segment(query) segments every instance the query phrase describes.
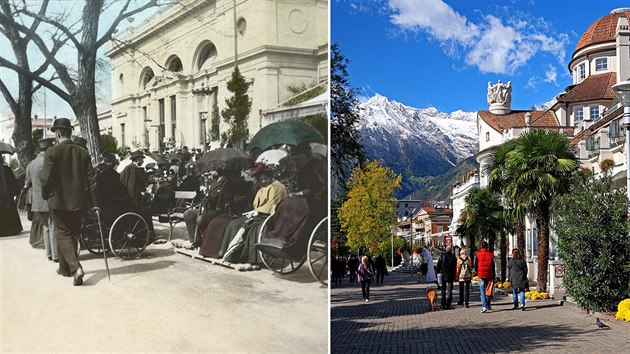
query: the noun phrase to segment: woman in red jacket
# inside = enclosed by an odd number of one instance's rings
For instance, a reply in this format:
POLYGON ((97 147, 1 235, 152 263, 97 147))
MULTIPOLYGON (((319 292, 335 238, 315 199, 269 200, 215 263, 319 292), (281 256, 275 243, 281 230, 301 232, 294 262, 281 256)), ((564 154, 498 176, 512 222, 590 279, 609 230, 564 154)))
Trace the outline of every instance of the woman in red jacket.
POLYGON ((474 267, 479 278, 480 294, 481 304, 482 308, 481 312, 484 313, 491 309, 490 298, 486 296, 485 290, 488 283, 495 278, 495 273, 494 254, 488 250, 488 245, 486 241, 481 241, 481 249, 476 254, 474 267))

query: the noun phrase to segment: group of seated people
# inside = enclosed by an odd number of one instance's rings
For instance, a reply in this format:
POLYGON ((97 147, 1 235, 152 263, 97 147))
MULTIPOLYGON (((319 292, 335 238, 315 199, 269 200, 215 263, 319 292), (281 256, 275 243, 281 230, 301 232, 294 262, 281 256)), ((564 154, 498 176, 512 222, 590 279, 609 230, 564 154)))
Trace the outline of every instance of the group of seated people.
POLYGON ((269 236, 287 243, 295 241, 302 231, 310 231, 327 213, 327 168, 326 159, 320 155, 311 153, 309 143, 294 146, 288 157, 296 170, 281 173, 273 167, 260 163, 245 171, 246 176, 256 179, 254 183, 246 181, 241 175, 241 171, 229 170, 218 170, 216 178, 210 183, 200 209, 189 209, 184 214, 190 243, 188 247, 192 249, 199 247, 199 254, 206 257, 219 258, 232 263, 245 263, 256 264, 260 262, 255 245, 263 222, 268 216, 275 214, 276 226, 269 236), (238 237, 240 246, 233 251, 230 246, 238 237), (288 182, 295 179, 295 184, 288 182))

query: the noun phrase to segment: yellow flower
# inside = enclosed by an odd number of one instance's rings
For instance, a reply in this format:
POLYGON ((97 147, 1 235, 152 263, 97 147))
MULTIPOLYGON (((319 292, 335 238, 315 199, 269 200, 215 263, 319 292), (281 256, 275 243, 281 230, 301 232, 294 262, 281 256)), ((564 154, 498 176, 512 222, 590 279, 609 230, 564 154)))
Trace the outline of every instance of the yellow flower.
POLYGON ((627 311, 622 311, 620 310, 616 313, 615 318, 618 320, 625 320, 625 313, 629 311, 625 310, 627 311))
POLYGON ((626 299, 625 299, 619 302, 618 307, 618 311, 620 312, 624 312, 628 310, 630 310, 630 298, 626 299))
POLYGON ((504 281, 506 282, 502 282, 504 283, 502 284, 504 288, 508 288, 511 287, 511 283, 508 281, 504 281))

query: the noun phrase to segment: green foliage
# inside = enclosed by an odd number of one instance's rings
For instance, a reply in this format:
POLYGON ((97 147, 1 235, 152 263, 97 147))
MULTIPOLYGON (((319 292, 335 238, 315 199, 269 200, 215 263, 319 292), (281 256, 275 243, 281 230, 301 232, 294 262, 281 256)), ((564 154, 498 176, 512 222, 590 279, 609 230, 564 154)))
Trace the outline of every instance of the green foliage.
POLYGON ((395 225, 396 219, 395 205, 396 203, 395 192, 400 187, 401 175, 395 175, 391 169, 382 166, 377 162, 367 162, 364 168, 358 167, 353 170, 348 183, 348 198, 342 205, 338 212, 341 229, 347 233, 347 244, 352 251, 356 251, 363 247, 369 248, 370 252, 374 254, 390 248, 391 226, 395 225))
POLYGON ((39 140, 43 138, 43 129, 35 129, 32 134, 32 139, 34 150, 34 154, 37 155, 41 150, 39 146, 39 140))
POLYGON ((504 222, 503 217, 503 208, 496 194, 485 188, 472 188, 469 193, 465 198, 466 206, 462 211, 458 220, 461 224, 457 231, 467 238, 467 244, 471 249, 471 257, 473 257, 478 245, 482 239, 486 239, 493 250, 496 235, 501 231, 504 222))
POLYGON ((596 179, 591 176, 576 175, 571 193, 557 198, 553 205, 553 227, 558 236, 558 246, 559 256, 564 260, 564 272, 563 284, 567 291, 576 301, 580 307, 594 311, 614 311, 619 301, 630 296, 630 274, 624 270, 624 265, 630 263, 630 248, 628 242, 629 224, 625 190, 612 190, 612 180, 608 172, 603 178, 596 179))
POLYGON ((229 92, 233 93, 232 97, 226 99, 226 108, 222 110, 221 115, 226 123, 229 123, 229 128, 227 132, 222 135, 222 142, 225 144, 230 144, 235 147, 240 148, 244 148, 245 140, 249 137, 248 122, 252 101, 247 94, 248 89, 251 84, 245 81, 237 66, 233 72, 231 80, 227 84, 227 88, 229 92))
POLYGON ((220 123, 220 115, 217 101, 215 99, 215 101, 212 108, 211 116, 210 139, 212 141, 216 141, 220 139, 220 129, 219 131, 220 123))
POLYGON ((128 153, 127 149, 123 147, 118 147, 118 143, 116 138, 110 133, 110 134, 101 135, 100 138, 101 153, 109 152, 110 153, 118 154, 122 160, 124 159, 128 153))
POLYGON ((364 154, 363 147, 360 141, 361 137, 360 132, 357 130, 356 125, 360 118, 357 108, 358 101, 355 99, 356 89, 350 87, 347 69, 349 61, 342 54, 337 43, 331 45, 331 149, 331 177, 337 180, 342 188, 345 186, 345 182, 347 178, 347 172, 364 161, 364 154))
POLYGON ((310 99, 314 98, 324 93, 326 89, 323 85, 315 86, 308 89, 305 84, 301 84, 303 85, 298 86, 288 85, 287 90, 295 96, 284 103, 284 106, 293 106, 306 101, 310 99))

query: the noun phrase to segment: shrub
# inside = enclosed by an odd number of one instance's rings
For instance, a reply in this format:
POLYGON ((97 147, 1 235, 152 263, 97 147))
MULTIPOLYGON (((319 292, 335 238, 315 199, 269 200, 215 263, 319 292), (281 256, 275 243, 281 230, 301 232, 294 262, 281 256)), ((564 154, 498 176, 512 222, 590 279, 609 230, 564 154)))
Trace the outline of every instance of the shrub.
POLYGON ((563 283, 568 293, 573 296, 580 307, 593 311, 614 311, 619 301, 630 296, 630 273, 625 271, 623 265, 630 261, 630 248, 625 246, 629 229, 628 215, 625 190, 612 190, 612 180, 608 170, 601 179, 580 174, 576 174, 571 193, 558 198, 553 204, 554 220, 553 227, 557 233, 559 256, 564 260, 565 272, 563 283))

